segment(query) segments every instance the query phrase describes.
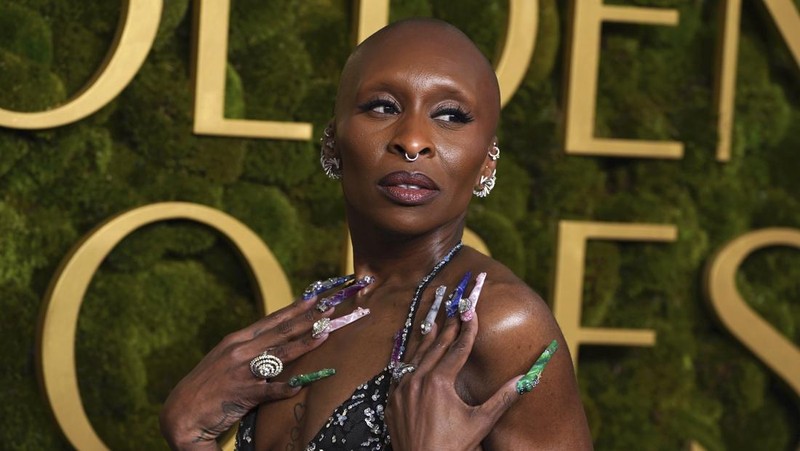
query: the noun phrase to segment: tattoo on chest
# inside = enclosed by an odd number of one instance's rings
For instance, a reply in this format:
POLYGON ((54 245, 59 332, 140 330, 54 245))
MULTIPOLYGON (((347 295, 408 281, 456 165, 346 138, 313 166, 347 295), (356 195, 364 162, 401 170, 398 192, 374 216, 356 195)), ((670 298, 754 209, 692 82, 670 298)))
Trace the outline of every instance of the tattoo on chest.
POLYGON ((294 405, 293 412, 294 418, 296 423, 294 427, 290 430, 290 442, 285 446, 286 451, 292 451, 299 448, 302 444, 297 442, 300 438, 300 425, 305 413, 305 404, 301 402, 294 405))

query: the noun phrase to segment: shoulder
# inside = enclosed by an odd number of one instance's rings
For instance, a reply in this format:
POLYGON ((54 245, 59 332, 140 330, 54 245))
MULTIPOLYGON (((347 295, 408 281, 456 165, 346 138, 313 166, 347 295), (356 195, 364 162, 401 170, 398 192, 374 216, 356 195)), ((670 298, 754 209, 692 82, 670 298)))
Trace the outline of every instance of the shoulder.
POLYGON ((473 358, 486 359, 508 358, 527 362, 527 358, 533 355, 536 350, 540 353, 553 339, 562 339, 560 330, 549 307, 542 297, 506 267, 495 260, 470 249, 470 268, 473 274, 485 272, 486 276, 477 307, 480 326, 473 350, 473 358))
POLYGON ((459 377, 457 385, 462 398, 471 405, 482 404, 508 381, 525 374, 550 343, 555 339, 559 346, 552 359, 542 373, 541 382, 531 394, 523 396, 504 416, 484 443, 485 449, 536 449, 540 447, 562 449, 591 449, 591 442, 569 350, 549 307, 539 295, 503 265, 490 258, 473 251, 469 257, 473 272, 487 272, 486 278, 476 310, 478 333, 468 361, 459 377), (535 425, 529 422, 533 415, 538 419, 535 425), (542 416, 542 412, 547 412, 550 416, 542 416))

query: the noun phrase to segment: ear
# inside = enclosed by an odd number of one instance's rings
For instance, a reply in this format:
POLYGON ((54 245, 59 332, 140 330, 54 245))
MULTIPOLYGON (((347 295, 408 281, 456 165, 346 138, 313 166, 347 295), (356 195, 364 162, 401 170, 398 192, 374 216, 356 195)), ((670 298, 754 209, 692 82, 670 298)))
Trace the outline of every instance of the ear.
POLYGON ((497 137, 495 136, 492 140, 486 151, 486 153, 481 171, 479 173, 474 185, 477 188, 481 188, 481 177, 488 178, 495 172, 497 165, 497 161, 499 158, 499 147, 497 147, 497 137))
POLYGON ((336 150, 335 129, 335 118, 332 118, 328 123, 324 129, 322 137, 320 138, 321 146, 321 153, 325 156, 338 158, 340 153, 336 150))

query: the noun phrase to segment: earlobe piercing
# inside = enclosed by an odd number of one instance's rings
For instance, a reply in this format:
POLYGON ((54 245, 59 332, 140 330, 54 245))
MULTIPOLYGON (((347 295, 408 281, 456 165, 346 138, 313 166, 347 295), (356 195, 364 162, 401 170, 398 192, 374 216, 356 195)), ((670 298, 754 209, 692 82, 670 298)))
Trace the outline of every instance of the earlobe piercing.
POLYGON ((341 167, 341 160, 337 157, 331 155, 335 146, 335 140, 333 136, 333 129, 332 124, 328 124, 324 130, 321 140, 320 159, 320 163, 326 176, 333 180, 341 179, 342 174, 341 167))
POLYGON ((496 182, 496 168, 488 177, 481 175, 479 184, 480 188, 473 189, 473 194, 478 197, 483 198, 487 197, 490 193, 494 187, 496 182))

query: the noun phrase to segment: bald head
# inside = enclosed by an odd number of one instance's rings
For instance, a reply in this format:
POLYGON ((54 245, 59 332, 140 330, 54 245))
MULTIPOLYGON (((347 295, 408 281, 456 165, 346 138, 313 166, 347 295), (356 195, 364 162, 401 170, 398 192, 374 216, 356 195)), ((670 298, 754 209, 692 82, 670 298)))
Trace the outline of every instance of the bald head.
POLYGON ((358 87, 365 70, 370 70, 377 59, 390 58, 394 63, 401 59, 404 64, 414 64, 423 65, 427 62, 441 62, 446 63, 441 65, 431 65, 427 67, 444 67, 460 71, 468 71, 484 98, 480 102, 488 102, 487 108, 496 109, 499 116, 500 104, 499 85, 492 65, 472 41, 460 30, 447 22, 430 18, 416 18, 395 22, 381 29, 359 44, 347 60, 341 75, 336 103, 337 113, 344 97, 351 96, 358 87))

